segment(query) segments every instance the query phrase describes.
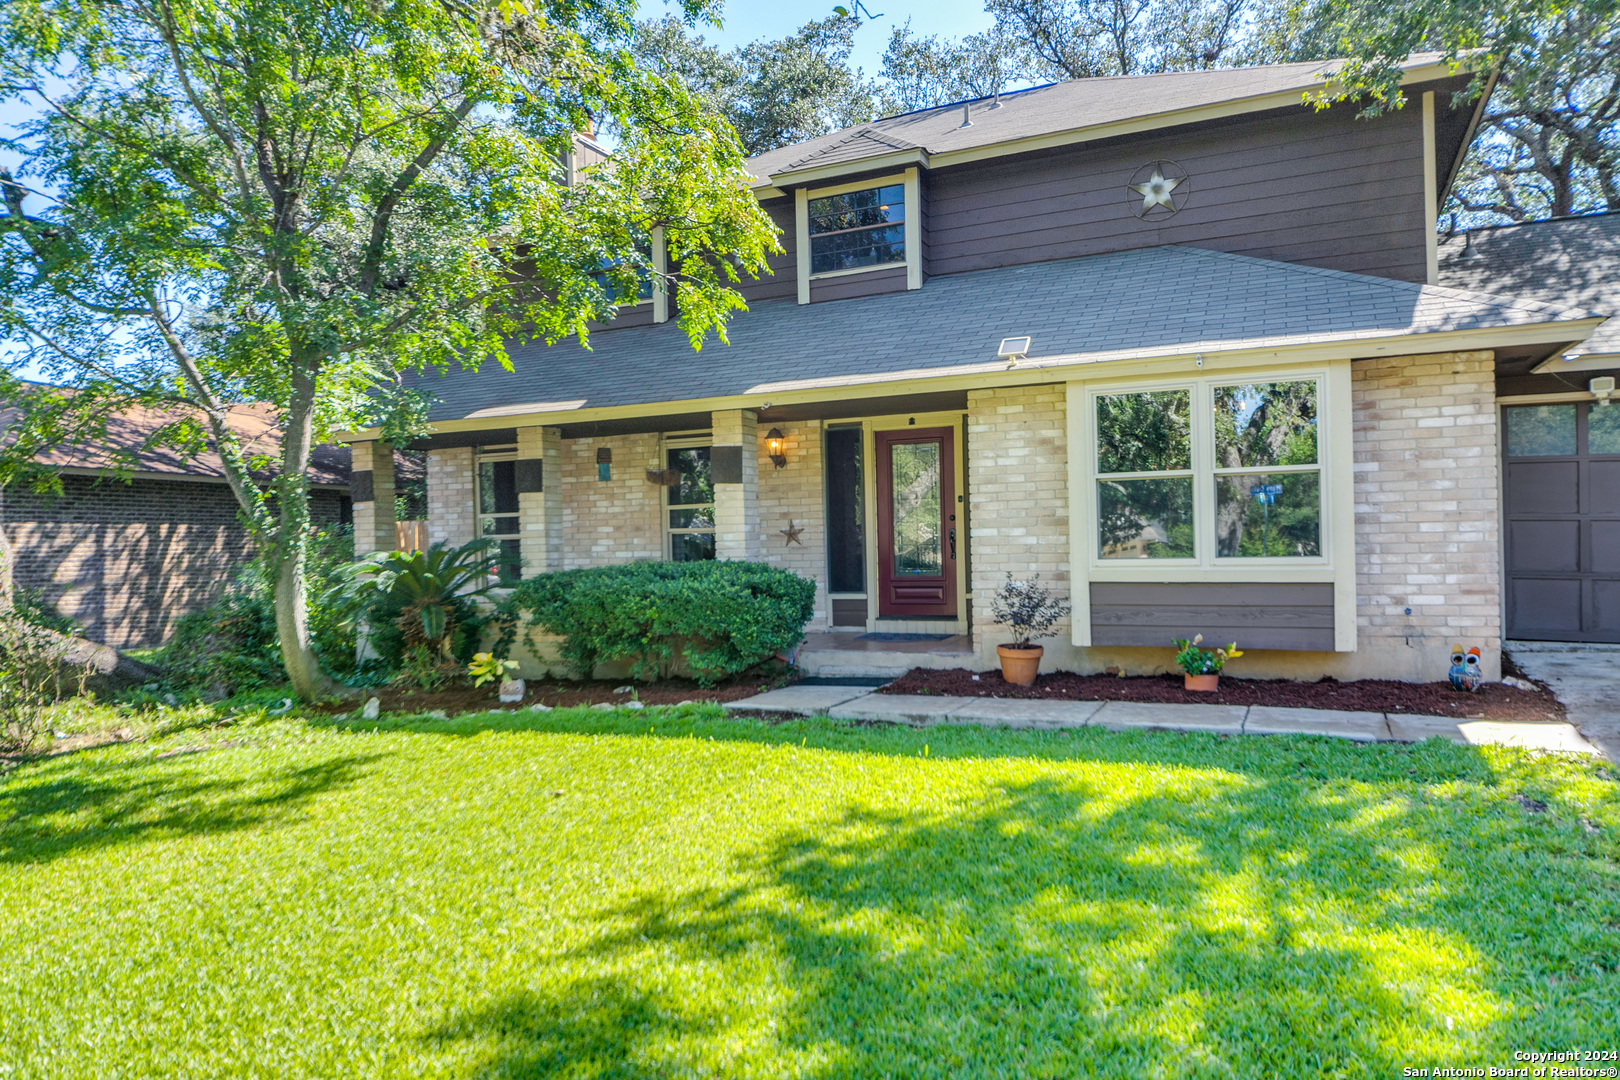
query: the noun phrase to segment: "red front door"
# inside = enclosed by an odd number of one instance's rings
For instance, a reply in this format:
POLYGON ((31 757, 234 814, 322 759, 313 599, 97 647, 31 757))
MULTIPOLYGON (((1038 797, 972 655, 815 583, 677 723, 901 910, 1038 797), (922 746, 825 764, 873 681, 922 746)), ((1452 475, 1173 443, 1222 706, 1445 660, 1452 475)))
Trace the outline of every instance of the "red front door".
POLYGON ((923 618, 956 617, 957 506, 955 493, 953 431, 949 428, 899 430, 875 433, 876 462, 879 616, 923 618))

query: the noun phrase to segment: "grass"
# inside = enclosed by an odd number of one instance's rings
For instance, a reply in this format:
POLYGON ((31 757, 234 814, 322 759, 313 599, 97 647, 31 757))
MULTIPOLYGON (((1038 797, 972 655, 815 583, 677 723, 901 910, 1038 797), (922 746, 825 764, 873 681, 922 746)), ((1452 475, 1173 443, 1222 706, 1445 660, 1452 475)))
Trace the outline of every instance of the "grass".
POLYGON ((1620 791, 1599 764, 1446 744, 1364 746, 1322 739, 886 728, 726 721, 711 706, 627 713, 572 711, 344 726, 250 712, 221 727, 205 711, 175 712, 147 738, 21 764, 0 782, 0 1078, 19 1077, 1232 1077, 1400 1076, 1402 1066, 1510 1064, 1513 1051, 1612 1047, 1620 1022, 1620 791))

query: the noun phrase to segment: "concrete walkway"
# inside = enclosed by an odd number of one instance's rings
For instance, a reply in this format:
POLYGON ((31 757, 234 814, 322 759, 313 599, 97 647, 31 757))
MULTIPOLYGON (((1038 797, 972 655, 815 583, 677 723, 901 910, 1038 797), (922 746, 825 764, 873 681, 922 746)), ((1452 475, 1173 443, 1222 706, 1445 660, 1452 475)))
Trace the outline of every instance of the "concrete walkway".
POLYGON ((1510 723, 1429 716, 1254 706, 1190 705, 878 694, 865 687, 813 685, 791 686, 725 705, 728 711, 743 713, 825 714, 835 719, 880 721, 912 725, 973 724, 1030 729, 1068 729, 1097 725, 1111 730, 1161 729, 1229 734, 1311 734, 1365 741, 1417 741, 1435 736, 1468 745, 1494 744, 1572 753, 1599 752, 1569 723, 1510 723))
POLYGON ((1533 679, 1547 684, 1565 707, 1568 720, 1611 761, 1620 761, 1620 645, 1508 641, 1504 647, 1522 670, 1533 679))

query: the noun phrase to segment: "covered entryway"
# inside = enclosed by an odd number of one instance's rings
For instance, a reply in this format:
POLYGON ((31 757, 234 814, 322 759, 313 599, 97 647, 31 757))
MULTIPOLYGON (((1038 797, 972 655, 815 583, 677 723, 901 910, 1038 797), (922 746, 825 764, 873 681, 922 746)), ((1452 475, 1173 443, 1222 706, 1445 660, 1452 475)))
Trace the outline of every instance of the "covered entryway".
POLYGON ((956 618, 956 594, 957 524, 952 431, 949 427, 876 432, 878 614, 880 618, 956 618))
POLYGON ((1620 405, 1571 402, 1504 407, 1504 469, 1507 608, 1507 638, 1543 641, 1620 642, 1620 405))

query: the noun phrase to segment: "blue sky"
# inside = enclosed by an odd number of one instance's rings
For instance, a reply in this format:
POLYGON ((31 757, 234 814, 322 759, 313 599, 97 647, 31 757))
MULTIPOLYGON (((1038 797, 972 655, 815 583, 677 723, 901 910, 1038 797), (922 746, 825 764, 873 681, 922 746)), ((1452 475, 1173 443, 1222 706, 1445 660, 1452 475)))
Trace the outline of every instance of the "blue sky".
MULTIPOLYGON (((915 33, 957 37, 986 29, 992 20, 983 7, 983 0, 878 0, 868 5, 868 11, 879 17, 863 24, 857 32, 852 62, 870 77, 877 75, 891 30, 909 20, 915 33)), ((810 20, 821 18, 831 13, 835 0, 822 3, 779 3, 766 0, 740 0, 725 6, 722 28, 704 28, 705 38, 726 48, 762 38, 776 39, 787 35, 810 20)), ((18 101, 0 102, 0 135, 15 135, 11 125, 33 115, 33 111, 18 101)), ((672 9, 661 0, 640 0, 639 10, 643 18, 655 18, 672 9)), ((15 164, 15 156, 0 148, 0 163, 15 164)), ((25 377, 39 377, 38 371, 24 370, 25 377)), ((0 345, 0 357, 6 348, 0 345)))

